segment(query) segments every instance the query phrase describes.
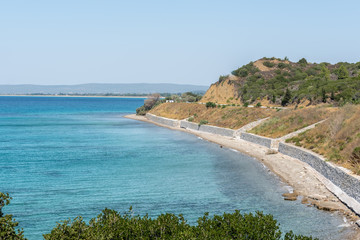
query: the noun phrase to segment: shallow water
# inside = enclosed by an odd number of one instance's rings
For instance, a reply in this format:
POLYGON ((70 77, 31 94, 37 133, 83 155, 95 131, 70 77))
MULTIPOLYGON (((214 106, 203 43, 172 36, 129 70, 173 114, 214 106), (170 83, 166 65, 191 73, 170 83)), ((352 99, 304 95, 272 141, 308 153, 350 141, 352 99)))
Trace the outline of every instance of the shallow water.
POLYGON ((244 212, 253 212, 258 210, 273 214, 280 224, 283 231, 293 229, 295 233, 311 235, 325 239, 341 239, 348 229, 339 226, 344 223, 340 216, 302 205, 299 201, 294 202, 284 201, 281 194, 287 191, 287 186, 258 161, 246 155, 213 144, 186 133, 167 129, 150 124, 123 118, 125 113, 133 113, 138 106, 142 105, 144 99, 96 98, 5 97, 0 97, 0 191, 10 193, 13 198, 11 205, 5 208, 5 212, 13 214, 25 231, 25 236, 31 240, 40 239, 43 233, 47 233, 60 221, 80 215, 87 220, 99 214, 105 207, 124 212, 132 205, 135 213, 153 216, 166 212, 181 213, 192 223, 205 212, 212 214, 220 214, 238 209, 244 212))

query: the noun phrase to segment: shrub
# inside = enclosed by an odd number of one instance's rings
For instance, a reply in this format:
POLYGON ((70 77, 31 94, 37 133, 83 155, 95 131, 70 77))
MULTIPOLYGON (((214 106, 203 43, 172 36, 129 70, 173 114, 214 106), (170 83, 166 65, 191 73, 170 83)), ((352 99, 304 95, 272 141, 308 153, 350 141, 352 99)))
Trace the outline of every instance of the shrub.
POLYGON ((201 125, 208 124, 208 121, 206 120, 200 120, 199 125, 200 126, 201 125))
POLYGON ((282 100, 281 104, 282 106, 286 106, 289 102, 291 99, 291 93, 289 89, 287 89, 282 100))
POLYGON ((227 79, 228 75, 223 76, 225 75, 220 75, 219 80, 220 83, 227 79))
POLYGON ((18 240, 22 240, 26 238, 24 238, 22 229, 20 230, 16 230, 18 223, 12 217, 12 215, 4 214, 2 210, 4 206, 9 205, 12 198, 10 197, 8 193, 4 194, 5 193, 0 192, 0 239, 18 240))
POLYGON ((240 69, 238 72, 238 76, 240 77, 244 77, 248 76, 248 70, 246 69, 240 69))
POLYGON ((248 102, 244 102, 243 106, 246 107, 248 107, 249 103, 248 102))
POLYGON ((209 217, 208 212, 198 219, 196 226, 190 226, 183 217, 182 215, 177 216, 169 213, 163 214, 153 219, 149 218, 147 214, 143 217, 139 216, 134 216, 130 211, 122 215, 114 210, 106 209, 97 217, 90 220, 89 224, 85 223, 82 218, 76 218, 72 221, 65 221, 61 224, 59 224, 49 233, 44 235, 45 240, 60 239, 85 239, 90 240, 105 239, 178 239, 182 240, 189 239, 257 239, 278 240, 282 239, 287 240, 310 240, 313 238, 299 235, 295 235, 292 231, 285 233, 283 238, 277 222, 272 215, 266 215, 261 212, 241 214, 238 209, 233 213, 226 213, 209 217))
POLYGON ((287 65, 287 64, 280 62, 277 66, 278 66, 278 68, 282 69, 288 66, 287 65))
POLYGON ((341 65, 336 71, 336 73, 339 79, 344 79, 348 77, 349 75, 348 71, 344 65, 341 65))
POLYGON ((136 109, 136 113, 139 115, 144 115, 155 106, 159 104, 160 103, 159 98, 160 100, 160 94, 156 93, 151 95, 144 101, 144 105, 136 109))
POLYGON ((194 121, 194 117, 192 117, 188 118, 189 123, 190 122, 193 122, 194 121))
POLYGON ((260 106, 261 108, 261 103, 259 102, 258 102, 255 107, 259 108, 260 106))
POLYGON ((146 115, 147 111, 145 108, 145 106, 142 106, 136 109, 136 114, 139 115, 146 115))
POLYGON ((297 62, 301 65, 306 66, 308 63, 306 59, 304 58, 301 59, 297 62))
POLYGON ((263 65, 269 68, 271 68, 275 66, 275 63, 269 61, 265 61, 264 63, 263 61, 263 65))
POLYGON ((212 102, 207 102, 206 104, 206 108, 215 108, 216 107, 216 103, 212 102))
POLYGON ((352 153, 352 157, 351 155, 352 160, 354 160, 356 162, 360 162, 360 147, 356 147, 356 149, 355 147, 352 153))

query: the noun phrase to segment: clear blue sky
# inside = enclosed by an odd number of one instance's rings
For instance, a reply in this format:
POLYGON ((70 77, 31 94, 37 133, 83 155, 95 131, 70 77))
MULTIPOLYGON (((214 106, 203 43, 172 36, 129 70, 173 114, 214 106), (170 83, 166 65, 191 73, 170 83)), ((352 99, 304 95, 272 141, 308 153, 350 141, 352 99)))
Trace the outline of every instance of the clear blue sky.
POLYGON ((0 84, 68 84, 91 83, 176 83, 208 85, 216 81, 220 75, 224 75, 245 64, 265 56, 282 58, 286 56, 294 62, 303 57, 312 62, 336 62, 340 61, 355 62, 360 61, 360 1, 305 0, 301 1, 277 0, 234 1, 230 0, 177 0, 150 1, 140 0, 125 1, 117 0, 21 0, 0 0, 0 84))

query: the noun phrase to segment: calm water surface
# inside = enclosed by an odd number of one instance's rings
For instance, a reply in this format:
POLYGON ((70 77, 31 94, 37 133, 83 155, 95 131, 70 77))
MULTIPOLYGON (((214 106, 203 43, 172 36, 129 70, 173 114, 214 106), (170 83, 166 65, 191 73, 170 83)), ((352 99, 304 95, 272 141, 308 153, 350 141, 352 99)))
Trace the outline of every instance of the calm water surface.
POLYGON ((29 240, 42 239, 42 233, 47 233, 55 226, 56 222, 81 215, 87 220, 99 214, 105 207, 124 212, 132 205, 136 214, 155 216, 165 212, 182 213, 192 223, 205 212, 212 214, 220 214, 238 209, 244 212, 253 212, 258 210, 273 214, 280 224, 283 231, 294 229, 295 233, 311 235, 325 239, 340 239, 348 230, 342 227, 343 219, 337 215, 321 211, 302 205, 299 201, 293 202, 284 201, 281 196, 287 188, 282 182, 258 161, 250 157, 202 140, 192 135, 159 127, 154 125, 123 118, 125 114, 132 113, 143 103, 143 99, 99 98, 17 97, 0 97, 0 191, 10 193, 13 198, 11 205, 5 208, 5 212, 13 214, 25 231, 25 235, 29 240))

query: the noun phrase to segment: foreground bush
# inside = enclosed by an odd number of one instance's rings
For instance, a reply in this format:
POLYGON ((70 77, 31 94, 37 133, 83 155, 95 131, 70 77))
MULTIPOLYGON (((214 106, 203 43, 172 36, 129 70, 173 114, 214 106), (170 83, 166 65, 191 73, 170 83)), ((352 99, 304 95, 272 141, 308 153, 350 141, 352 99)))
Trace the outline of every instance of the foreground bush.
POLYGON ((177 216, 169 213, 163 214, 154 219, 149 218, 147 214, 143 217, 137 216, 133 216, 130 211, 123 215, 113 210, 105 209, 99 216, 90 220, 87 225, 81 217, 76 218, 72 221, 65 221, 59 224, 48 234, 43 235, 46 240, 55 239, 85 239, 83 240, 112 239, 252 239, 256 240, 260 239, 273 240, 281 239, 288 240, 309 240, 313 237, 308 237, 295 235, 291 232, 285 234, 283 238, 277 222, 271 215, 265 215, 259 211, 254 214, 241 214, 238 210, 231 214, 225 213, 221 216, 209 217, 208 213, 197 220, 197 226, 192 226, 188 224, 182 215, 177 216))
POLYGON ((4 206, 10 204, 11 197, 10 197, 8 193, 6 194, 0 192, 0 240, 21 240, 25 239, 23 235, 23 231, 22 230, 18 230, 14 229, 18 226, 18 222, 15 221, 12 217, 12 215, 4 214, 2 210, 4 206))

